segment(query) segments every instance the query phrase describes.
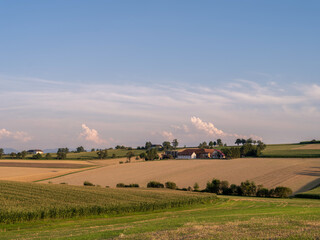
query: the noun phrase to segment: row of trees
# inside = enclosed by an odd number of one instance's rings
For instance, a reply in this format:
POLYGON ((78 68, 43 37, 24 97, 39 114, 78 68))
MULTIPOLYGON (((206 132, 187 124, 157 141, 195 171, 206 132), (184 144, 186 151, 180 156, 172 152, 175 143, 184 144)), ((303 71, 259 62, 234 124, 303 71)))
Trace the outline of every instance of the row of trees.
POLYGON ((206 189, 204 191, 218 194, 229 195, 246 196, 269 197, 278 197, 283 198, 288 197, 292 194, 292 190, 290 188, 284 187, 277 187, 274 189, 268 189, 263 187, 263 185, 257 185, 252 181, 246 180, 248 181, 243 182, 242 181, 240 185, 232 184, 230 186, 228 181, 221 181, 218 179, 213 179, 212 181, 207 183, 206 189))
POLYGON ((198 147, 199 148, 210 149, 211 147, 211 149, 216 146, 222 146, 224 145, 221 139, 217 139, 217 141, 211 141, 208 143, 205 141, 199 144, 198 147))
POLYGON ((221 151, 225 154, 226 158, 237 158, 250 156, 252 157, 256 157, 260 156, 262 152, 266 147, 266 146, 263 142, 259 141, 258 145, 254 145, 250 143, 246 143, 244 144, 240 147, 236 147, 222 148, 221 151))

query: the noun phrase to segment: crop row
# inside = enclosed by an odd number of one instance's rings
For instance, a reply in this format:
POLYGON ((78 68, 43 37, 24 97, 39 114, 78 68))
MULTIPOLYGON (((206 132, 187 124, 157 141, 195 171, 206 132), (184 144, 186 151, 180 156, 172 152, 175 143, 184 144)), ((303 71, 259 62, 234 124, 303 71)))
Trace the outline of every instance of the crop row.
POLYGON ((2 203, 0 207, 0 222, 5 223, 10 223, 20 221, 26 221, 50 218, 68 218, 78 216, 96 215, 105 214, 115 214, 148 211, 159 209, 175 207, 210 201, 216 199, 216 195, 173 191, 137 189, 111 189, 95 187, 85 187, 62 185, 41 184, 0 181, 0 202, 2 203))

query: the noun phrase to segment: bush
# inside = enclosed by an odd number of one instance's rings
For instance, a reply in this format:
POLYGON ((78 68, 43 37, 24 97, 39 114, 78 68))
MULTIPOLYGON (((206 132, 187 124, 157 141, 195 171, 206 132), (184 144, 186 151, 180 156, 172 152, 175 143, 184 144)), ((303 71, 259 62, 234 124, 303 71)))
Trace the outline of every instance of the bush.
POLYGON ((245 182, 241 182, 240 189, 241 187, 242 194, 240 195, 247 196, 256 196, 257 188, 257 187, 253 181, 246 180, 245 182))
POLYGON ((279 186, 280 187, 276 187, 274 191, 274 193, 275 197, 284 198, 286 198, 290 196, 291 194, 292 196, 292 191, 291 189, 287 187, 283 187, 279 186))
POLYGON ((88 181, 84 181, 83 185, 86 186, 96 186, 94 184, 88 181))
POLYGON ((118 188, 124 188, 125 186, 125 184, 123 183, 119 183, 115 186, 118 188))
POLYGON ((196 182, 193 187, 194 191, 199 191, 199 187, 200 188, 198 183, 196 182))
POLYGON ((218 179, 214 179, 210 182, 207 182, 207 185, 205 191, 213 193, 220 194, 221 190, 220 185, 221 187, 221 181, 218 179))
POLYGON ((257 191, 256 196, 259 197, 269 197, 270 195, 269 194, 269 190, 266 188, 261 188, 257 191))
POLYGON ((164 185, 162 183, 155 181, 151 181, 147 184, 147 188, 164 188, 164 185))
POLYGON ((165 185, 165 187, 169 189, 177 189, 176 183, 172 182, 168 181, 170 182, 166 182, 165 185))

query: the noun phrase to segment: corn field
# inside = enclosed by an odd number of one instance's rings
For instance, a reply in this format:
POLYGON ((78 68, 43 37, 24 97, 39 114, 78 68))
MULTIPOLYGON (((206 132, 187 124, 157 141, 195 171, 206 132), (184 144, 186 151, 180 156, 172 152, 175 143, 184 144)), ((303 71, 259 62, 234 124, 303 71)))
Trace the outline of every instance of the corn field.
POLYGON ((150 211, 160 209, 176 207, 211 201, 215 201, 216 197, 214 194, 199 193, 165 190, 131 189, 113 189, 109 188, 61 185, 0 181, 0 223, 10 223, 52 218, 70 218, 74 217, 105 214, 103 215, 110 215, 137 212, 150 211))

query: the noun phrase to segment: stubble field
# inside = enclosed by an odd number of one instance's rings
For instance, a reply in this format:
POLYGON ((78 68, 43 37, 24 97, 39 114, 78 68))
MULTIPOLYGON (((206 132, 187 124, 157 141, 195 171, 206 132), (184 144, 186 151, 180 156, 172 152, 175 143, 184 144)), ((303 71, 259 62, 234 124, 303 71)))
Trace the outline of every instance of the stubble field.
POLYGON ((149 181, 155 180, 162 182, 171 181, 175 182, 180 188, 184 187, 193 186, 196 181, 203 189, 207 182, 213 178, 217 178, 222 180, 226 180, 230 183, 240 184, 241 181, 252 180, 257 184, 262 184, 269 189, 278 186, 283 186, 290 187, 295 192, 303 192, 312 188, 320 184, 320 159, 315 159, 309 158, 305 159, 301 158, 241 158, 243 159, 223 160, 174 160, 143 162, 135 162, 128 164, 118 164, 100 167, 95 169, 72 174, 44 181, 48 182, 58 183, 65 182, 72 185, 82 185, 84 181, 89 181, 97 185, 114 187, 118 183, 126 183, 124 184, 137 183, 144 188, 149 181))

